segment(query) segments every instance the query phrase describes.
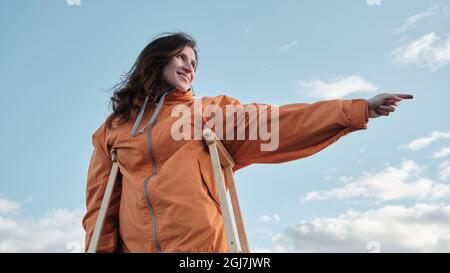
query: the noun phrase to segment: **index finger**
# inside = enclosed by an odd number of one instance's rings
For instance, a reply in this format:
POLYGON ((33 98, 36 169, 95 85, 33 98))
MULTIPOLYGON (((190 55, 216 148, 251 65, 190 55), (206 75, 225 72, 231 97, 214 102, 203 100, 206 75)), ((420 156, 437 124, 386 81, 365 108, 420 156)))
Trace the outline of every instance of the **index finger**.
POLYGON ((401 98, 404 99, 413 99, 414 96, 410 94, 395 94, 396 96, 401 98))

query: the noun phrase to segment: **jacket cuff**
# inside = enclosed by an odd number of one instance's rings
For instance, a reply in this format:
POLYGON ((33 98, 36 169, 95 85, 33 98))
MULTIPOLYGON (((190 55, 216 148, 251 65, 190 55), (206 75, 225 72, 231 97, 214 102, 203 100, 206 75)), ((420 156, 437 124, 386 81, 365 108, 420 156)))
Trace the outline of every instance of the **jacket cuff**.
POLYGON ((346 112, 350 121, 350 132, 356 131, 358 130, 367 129, 368 127, 367 125, 369 117, 368 110, 368 101, 365 99, 352 99, 350 104, 348 105, 348 109, 346 109, 346 112))

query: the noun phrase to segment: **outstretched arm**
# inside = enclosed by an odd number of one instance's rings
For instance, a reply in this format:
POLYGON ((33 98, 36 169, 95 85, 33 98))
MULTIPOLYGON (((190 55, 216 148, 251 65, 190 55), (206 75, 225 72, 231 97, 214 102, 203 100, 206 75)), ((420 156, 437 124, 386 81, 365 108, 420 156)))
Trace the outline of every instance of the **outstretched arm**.
MULTIPOLYGON (((234 170, 241 168, 254 163, 280 163, 313 155, 328 146, 334 143, 343 136, 354 131, 366 129, 369 118, 375 118, 383 115, 387 115, 395 110, 393 105, 398 106, 398 102, 404 99, 412 99, 413 95, 405 94, 392 94, 382 93, 368 100, 362 99, 320 101, 315 103, 299 103, 279 106, 276 124, 280 124, 275 128, 276 134, 279 139, 279 144, 276 149, 268 151, 261 150, 262 139, 258 137, 256 140, 244 141, 235 139, 222 141, 236 162, 234 170)), ((256 103, 243 105, 237 99, 226 97, 226 104, 246 106, 253 106, 257 109, 265 105, 256 103)), ((249 131, 250 118, 240 120, 244 124, 245 131, 249 131)), ((267 116, 270 123, 274 124, 270 113, 273 108, 268 107, 267 116)), ((234 128, 242 124, 236 121, 234 128)))
POLYGON ((234 171, 254 163, 280 163, 298 159, 313 155, 334 143, 340 138, 354 131, 366 129, 369 117, 368 112, 368 101, 364 99, 341 100, 337 99, 312 103, 297 103, 278 106, 273 106, 258 103, 242 104, 236 99, 229 97, 222 97, 221 104, 225 104, 222 111, 224 115, 222 128, 229 127, 224 124, 232 121, 232 138, 225 138, 222 142, 235 161, 234 171), (240 127, 245 132, 250 132, 254 124, 258 124, 258 130, 252 130, 259 133, 262 125, 269 124, 263 131, 270 127, 270 132, 267 136, 256 132, 256 139, 245 138, 241 140, 235 136, 240 127), (238 106, 244 109, 254 108, 258 115, 248 115, 244 118, 235 119, 233 113, 227 110, 228 106, 238 106))

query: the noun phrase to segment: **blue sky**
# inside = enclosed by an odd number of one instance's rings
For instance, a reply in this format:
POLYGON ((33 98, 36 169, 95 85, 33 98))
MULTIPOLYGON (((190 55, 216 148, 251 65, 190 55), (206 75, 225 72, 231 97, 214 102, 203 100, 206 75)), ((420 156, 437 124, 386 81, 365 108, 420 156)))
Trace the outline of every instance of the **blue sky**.
POLYGON ((169 31, 186 31, 197 40, 199 47, 199 65, 194 87, 197 96, 230 95, 245 103, 256 102, 278 104, 316 101, 334 98, 369 98, 381 92, 399 92, 415 94, 414 100, 402 102, 391 116, 370 119, 367 130, 354 132, 316 155, 288 163, 272 165, 252 165, 235 174, 251 249, 258 252, 375 251, 448 251, 450 247, 450 130, 449 115, 450 30, 448 1, 412 1, 370 0, 334 1, 182 1, 30 0, 26 1, 1 1, 0 6, 0 75, 2 82, 0 97, 2 131, 0 145, 0 252, 19 251, 78 251, 83 241, 81 218, 84 212, 86 173, 92 149, 90 136, 108 115, 109 89, 127 72, 141 50, 158 33, 169 31))

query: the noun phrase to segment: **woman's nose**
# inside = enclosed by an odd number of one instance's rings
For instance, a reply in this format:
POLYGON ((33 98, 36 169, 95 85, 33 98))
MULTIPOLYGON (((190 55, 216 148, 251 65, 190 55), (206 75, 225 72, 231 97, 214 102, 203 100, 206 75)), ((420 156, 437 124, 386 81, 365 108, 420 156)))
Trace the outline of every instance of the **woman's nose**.
POLYGON ((193 68, 191 64, 187 64, 183 65, 183 67, 187 72, 191 73, 193 70, 193 68))

